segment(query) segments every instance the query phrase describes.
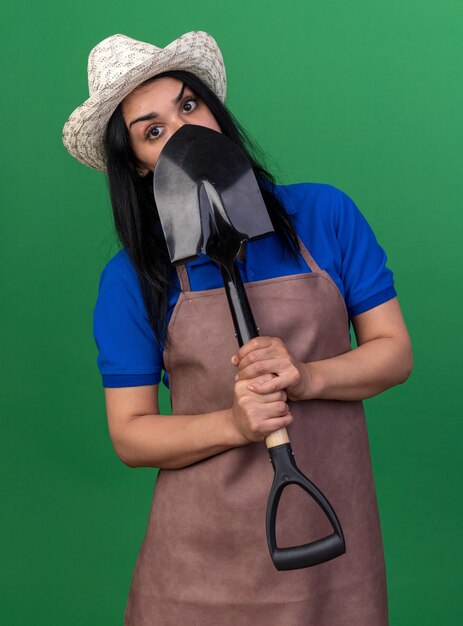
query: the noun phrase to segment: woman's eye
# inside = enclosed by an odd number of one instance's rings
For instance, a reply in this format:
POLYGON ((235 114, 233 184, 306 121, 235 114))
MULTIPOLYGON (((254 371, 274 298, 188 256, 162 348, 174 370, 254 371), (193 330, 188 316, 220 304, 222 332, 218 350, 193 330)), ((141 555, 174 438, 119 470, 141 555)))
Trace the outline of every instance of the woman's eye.
POLYGON ((158 126, 153 126, 149 128, 148 129, 146 133, 146 138, 149 139, 157 139, 162 133, 162 128, 158 126))
POLYGON ((194 98, 190 98, 184 102, 183 108, 184 112, 188 113, 194 110, 197 106, 197 102, 194 98))

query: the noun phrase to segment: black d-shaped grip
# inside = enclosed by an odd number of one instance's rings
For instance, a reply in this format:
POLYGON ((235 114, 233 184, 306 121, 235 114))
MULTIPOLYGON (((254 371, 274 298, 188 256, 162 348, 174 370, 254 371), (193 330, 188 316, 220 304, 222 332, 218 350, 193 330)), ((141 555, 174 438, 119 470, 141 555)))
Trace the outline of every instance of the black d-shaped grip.
POLYGON ((267 506, 266 520, 267 540, 271 558, 276 568, 280 571, 310 567, 332 559, 346 552, 343 530, 332 507, 324 495, 307 477, 302 474, 295 464, 293 452, 290 443, 269 448, 268 450, 275 474, 267 506), (321 507, 333 527, 334 533, 328 536, 303 545, 286 548, 278 548, 276 544, 276 518, 278 505, 284 488, 291 484, 298 485, 308 493, 321 507))

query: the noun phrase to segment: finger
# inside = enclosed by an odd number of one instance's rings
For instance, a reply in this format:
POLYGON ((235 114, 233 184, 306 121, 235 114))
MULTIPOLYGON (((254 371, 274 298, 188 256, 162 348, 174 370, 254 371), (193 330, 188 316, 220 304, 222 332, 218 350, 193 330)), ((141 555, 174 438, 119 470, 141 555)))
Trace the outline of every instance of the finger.
POLYGON ((269 360, 274 359, 281 357, 287 356, 287 352, 283 349, 277 347, 272 344, 271 346, 265 348, 261 348, 254 350, 250 352, 241 359, 237 359, 235 363, 240 370, 242 370, 247 367, 259 361, 269 360))
MULTIPOLYGON (((267 404, 277 402, 287 402, 287 394, 283 391, 277 391, 277 392, 266 394, 255 394, 257 401, 263 404, 267 404)), ((253 393, 251 389, 252 394, 253 393)))
POLYGON ((286 415, 282 417, 270 418, 266 420, 259 425, 256 430, 260 434, 266 437, 276 431, 286 427, 290 425, 294 420, 294 419, 291 413, 287 413, 286 415))
POLYGON ((284 376, 275 376, 265 381, 261 381, 256 378, 251 382, 247 385, 247 389, 257 394, 267 395, 275 392, 284 390, 288 386, 288 382, 284 376))
POLYGON ((240 385, 244 385, 248 384, 252 382, 263 383, 271 380, 276 376, 273 374, 266 374, 259 376, 258 376, 253 379, 248 379, 248 380, 240 378, 239 374, 238 373, 235 377, 235 381, 236 383, 240 382, 240 385))
POLYGON ((272 358, 259 360, 249 364, 245 367, 241 368, 241 364, 238 368, 238 373, 240 380, 256 378, 265 374, 274 374, 277 376, 281 376, 290 370, 294 370, 294 365, 290 359, 285 355, 279 355, 272 358))
POLYGON ((295 364, 288 354, 271 359, 258 361, 242 369, 239 369, 238 373, 240 380, 255 378, 260 375, 269 374, 271 373, 279 377, 284 379, 284 386, 282 387, 294 385, 300 375, 299 371, 295 364))
POLYGON ((260 376, 271 374, 278 376, 285 372, 285 365, 278 359, 274 358, 272 359, 260 360, 253 363, 242 369, 239 368, 238 373, 240 380, 250 379, 254 379, 260 376))
POLYGON ((239 360, 254 350, 256 350, 269 347, 275 339, 275 338, 264 336, 260 336, 252 339, 245 344, 240 348, 236 354, 239 360))
POLYGON ((269 419, 283 417, 289 413, 289 406, 284 402, 278 401, 270 403, 254 404, 249 411, 249 420, 255 424, 260 424, 269 419))
POLYGON ((262 402, 269 403, 275 401, 287 401, 287 394, 285 390, 278 390, 273 393, 269 393, 265 399, 262 398, 263 393, 257 393, 247 387, 254 383, 261 385, 271 381, 274 377, 270 375, 268 376, 262 376, 255 379, 236 382, 235 386, 234 393, 237 398, 242 397, 247 397, 253 403, 257 402, 262 403, 262 402))

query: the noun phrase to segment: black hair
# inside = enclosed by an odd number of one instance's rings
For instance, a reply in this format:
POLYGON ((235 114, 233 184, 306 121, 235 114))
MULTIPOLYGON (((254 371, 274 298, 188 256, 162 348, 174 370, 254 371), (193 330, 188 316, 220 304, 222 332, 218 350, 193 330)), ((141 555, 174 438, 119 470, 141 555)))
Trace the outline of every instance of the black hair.
MULTIPOLYGON (((121 105, 119 105, 108 122, 105 141, 108 182, 116 229, 120 242, 125 248, 137 273, 150 323, 158 341, 163 345, 168 341, 167 323, 168 294, 172 267, 157 211, 152 188, 152 174, 142 177, 137 170, 138 164, 130 143, 130 137, 123 118, 121 105)), ((217 96, 194 74, 184 71, 169 71, 155 76, 151 80, 163 77, 176 78, 192 90, 207 106, 216 120, 223 134, 233 140, 247 155, 255 174, 275 231, 282 241, 285 250, 297 258, 299 249, 297 234, 281 202, 273 191, 275 180, 272 174, 263 165, 262 152, 217 96)))

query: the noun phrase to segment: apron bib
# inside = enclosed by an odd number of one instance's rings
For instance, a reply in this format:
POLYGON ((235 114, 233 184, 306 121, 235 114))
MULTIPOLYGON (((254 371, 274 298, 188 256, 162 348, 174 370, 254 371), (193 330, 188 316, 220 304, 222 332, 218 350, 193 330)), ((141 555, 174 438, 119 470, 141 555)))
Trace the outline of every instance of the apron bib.
MULTIPOLYGON (((287 428, 299 469, 321 489, 333 506, 343 527, 347 551, 343 556, 311 568, 280 572, 275 569, 267 548, 265 526, 266 504, 274 473, 263 441, 235 448, 178 470, 160 470, 155 487, 147 529, 134 571, 125 614, 125 626, 379 626, 388 626, 387 601, 383 548, 362 402, 314 400, 289 403, 295 421, 287 428)), ((238 349, 224 288, 191 292, 185 266, 178 270, 182 290, 169 325, 171 342, 163 357, 170 380, 172 414, 201 414, 232 407, 235 370, 229 360, 238 349)), ((280 337, 299 360, 307 362, 333 357, 351 350, 348 315, 343 298, 328 273, 321 270, 300 241, 302 254, 312 272, 249 283, 245 287, 261 335, 280 337)), ((277 544, 282 547, 305 543, 332 533, 331 526, 317 505, 300 489, 290 485, 282 494, 277 517, 277 544)))

